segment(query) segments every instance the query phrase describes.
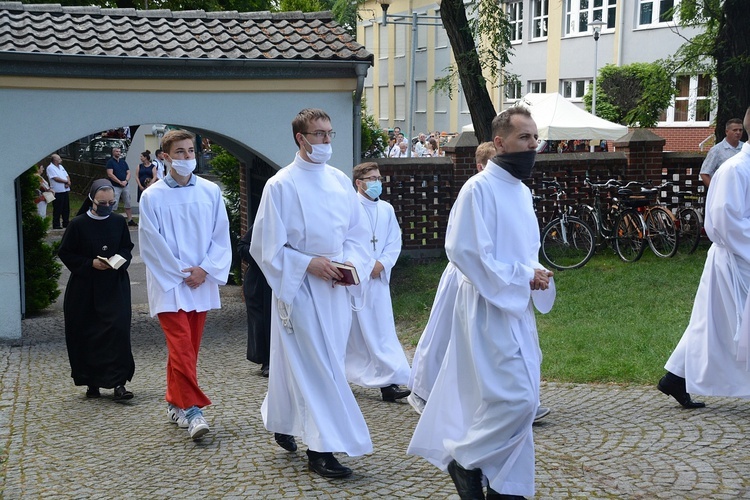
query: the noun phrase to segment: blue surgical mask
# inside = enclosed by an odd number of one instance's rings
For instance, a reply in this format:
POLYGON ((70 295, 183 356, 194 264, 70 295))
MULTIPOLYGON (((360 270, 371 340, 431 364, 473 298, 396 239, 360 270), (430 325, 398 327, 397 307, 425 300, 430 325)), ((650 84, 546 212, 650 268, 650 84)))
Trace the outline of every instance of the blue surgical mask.
POLYGON ((373 200, 379 198, 382 192, 382 184, 380 180, 376 180, 374 181, 370 181, 366 182, 367 189, 365 190, 365 194, 373 200))

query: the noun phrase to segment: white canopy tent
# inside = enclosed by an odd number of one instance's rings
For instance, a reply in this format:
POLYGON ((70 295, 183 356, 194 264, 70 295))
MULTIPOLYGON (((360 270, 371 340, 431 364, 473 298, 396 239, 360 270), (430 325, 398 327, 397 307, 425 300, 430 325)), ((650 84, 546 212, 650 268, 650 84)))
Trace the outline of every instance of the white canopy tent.
MULTIPOLYGON (((577 139, 616 140, 628 133, 628 127, 602 119, 580 108, 563 97, 558 92, 552 93, 528 93, 515 104, 529 108, 533 119, 537 124, 540 140, 573 140, 577 139)), ((467 125, 461 130, 465 132, 473 132, 473 125, 467 125)))

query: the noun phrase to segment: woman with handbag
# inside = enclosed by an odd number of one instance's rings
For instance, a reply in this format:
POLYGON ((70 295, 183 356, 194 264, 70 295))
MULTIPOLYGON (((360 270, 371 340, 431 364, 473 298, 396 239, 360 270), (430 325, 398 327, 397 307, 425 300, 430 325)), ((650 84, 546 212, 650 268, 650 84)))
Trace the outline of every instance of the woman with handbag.
POLYGON ((47 204, 52 202, 55 198, 54 193, 50 187, 49 183, 43 178, 44 166, 42 165, 38 165, 36 174, 35 174, 39 182, 39 187, 37 191, 37 198, 35 199, 39 216, 45 219, 47 208, 47 204))

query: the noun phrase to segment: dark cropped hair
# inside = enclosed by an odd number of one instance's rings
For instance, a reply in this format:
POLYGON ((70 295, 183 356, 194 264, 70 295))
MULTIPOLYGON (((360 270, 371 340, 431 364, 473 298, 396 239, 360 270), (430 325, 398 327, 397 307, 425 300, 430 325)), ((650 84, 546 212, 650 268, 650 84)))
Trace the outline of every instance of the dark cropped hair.
POLYGON ((493 139, 498 136, 505 138, 514 130, 514 126, 510 123, 513 116, 520 115, 531 119, 531 114, 529 110, 522 106, 514 106, 505 110, 495 117, 492 122, 492 133, 493 139))

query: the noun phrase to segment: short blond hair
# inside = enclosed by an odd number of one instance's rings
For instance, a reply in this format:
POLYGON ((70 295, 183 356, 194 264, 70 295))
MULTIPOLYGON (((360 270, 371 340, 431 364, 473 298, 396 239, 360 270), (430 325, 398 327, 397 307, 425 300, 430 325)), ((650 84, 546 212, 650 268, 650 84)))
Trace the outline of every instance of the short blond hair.
POLYGON ((492 141, 488 141, 480 144, 477 148, 475 154, 475 158, 476 164, 480 164, 482 167, 486 167, 487 162, 497 154, 495 146, 492 141))

